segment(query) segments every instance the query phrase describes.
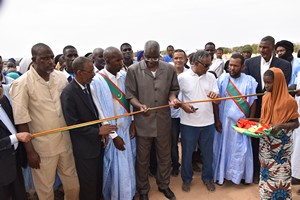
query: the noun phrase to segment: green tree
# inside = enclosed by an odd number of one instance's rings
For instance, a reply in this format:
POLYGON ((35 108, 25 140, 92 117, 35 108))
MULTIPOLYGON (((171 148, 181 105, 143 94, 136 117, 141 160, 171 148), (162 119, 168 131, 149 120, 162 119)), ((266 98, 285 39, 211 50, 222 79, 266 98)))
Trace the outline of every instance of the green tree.
POLYGON ((297 53, 300 48, 300 44, 299 43, 295 44, 297 43, 294 43, 294 52, 296 52, 297 53))

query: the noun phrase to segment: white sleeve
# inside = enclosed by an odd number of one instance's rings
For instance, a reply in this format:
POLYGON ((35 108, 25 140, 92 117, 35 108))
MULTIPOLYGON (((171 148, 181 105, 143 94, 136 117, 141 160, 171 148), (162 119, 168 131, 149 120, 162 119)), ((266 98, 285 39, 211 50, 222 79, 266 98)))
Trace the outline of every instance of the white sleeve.
POLYGON ((218 94, 219 94, 219 89, 217 83, 217 78, 216 80, 214 76, 212 79, 212 88, 213 86, 212 91, 214 92, 218 94))
POLYGON ((10 137, 11 145, 13 145, 17 143, 18 143, 18 138, 17 140, 16 134, 13 134, 8 137, 10 137))
MULTIPOLYGON (((92 97, 96 107, 98 111, 99 117, 99 119, 104 119, 105 117, 101 108, 99 101, 95 92, 95 89, 92 84, 90 85, 91 93, 92 97)), ((115 131, 113 132, 115 133, 109 134, 112 139, 116 138, 118 135, 115 131)), ((103 122, 101 123, 103 124, 110 124, 106 121, 105 121, 103 122)))

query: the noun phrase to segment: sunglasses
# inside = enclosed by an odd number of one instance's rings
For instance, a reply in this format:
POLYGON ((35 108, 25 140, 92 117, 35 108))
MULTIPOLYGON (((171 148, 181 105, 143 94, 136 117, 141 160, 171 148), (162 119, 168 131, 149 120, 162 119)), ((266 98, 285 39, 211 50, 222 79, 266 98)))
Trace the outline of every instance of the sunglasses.
POLYGON ((195 61, 197 62, 204 66, 206 68, 210 67, 212 63, 208 64, 205 64, 200 61, 195 61))
POLYGON ((130 48, 126 48, 128 49, 124 49, 122 50, 123 52, 132 51, 132 49, 130 48))
POLYGON ((144 57, 144 60, 148 62, 152 61, 153 62, 157 62, 161 59, 157 58, 150 58, 144 57))

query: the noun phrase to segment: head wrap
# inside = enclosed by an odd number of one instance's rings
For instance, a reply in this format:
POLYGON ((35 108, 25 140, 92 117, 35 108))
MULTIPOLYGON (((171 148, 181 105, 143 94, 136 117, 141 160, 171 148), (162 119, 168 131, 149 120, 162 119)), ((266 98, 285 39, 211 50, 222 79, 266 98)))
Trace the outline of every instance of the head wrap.
POLYGON ((286 52, 292 54, 294 50, 294 46, 293 43, 289 42, 291 41, 284 40, 282 40, 276 43, 276 49, 280 46, 286 49, 286 52))
POLYGON ((242 49, 242 52, 248 52, 252 54, 253 50, 251 46, 249 45, 244 45, 242 49))
POLYGON ((293 56, 292 54, 294 50, 294 46, 293 43, 289 42, 291 41, 284 40, 282 40, 276 43, 276 48, 275 48, 276 50, 278 46, 279 48, 279 46, 285 48, 286 52, 285 54, 280 57, 281 58, 286 60, 290 62, 293 60, 293 56))
POLYGON ((23 74, 28 70, 30 65, 32 62, 32 61, 31 57, 23 57, 19 64, 20 68, 19 67, 19 72, 21 72, 23 74))
POLYGON ((59 61, 59 58, 63 55, 61 54, 59 54, 55 56, 54 61, 56 65, 59 61))
POLYGON ((144 52, 143 50, 139 51, 138 51, 136 55, 137 59, 137 61, 139 61, 140 63, 142 56, 143 58, 144 52))
POLYGON ((261 114, 260 123, 265 124, 273 125, 283 123, 289 122, 290 120, 297 119, 299 115, 298 112, 298 108, 297 103, 293 97, 289 94, 284 75, 281 69, 273 67, 269 69, 274 72, 274 76, 273 87, 272 92, 269 92, 263 96, 262 105, 262 110, 261 114))
POLYGON ((8 62, 11 62, 16 65, 16 60, 14 58, 10 58, 9 57, 8 62))
POLYGON ((16 79, 20 77, 20 75, 16 72, 10 72, 7 74, 5 75, 11 78, 16 79))

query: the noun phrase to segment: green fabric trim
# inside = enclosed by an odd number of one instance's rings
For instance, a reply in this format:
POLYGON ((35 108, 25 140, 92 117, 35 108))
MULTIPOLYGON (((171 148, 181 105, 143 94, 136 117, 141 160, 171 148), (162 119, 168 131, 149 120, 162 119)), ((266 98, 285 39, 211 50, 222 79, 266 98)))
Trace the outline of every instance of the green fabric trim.
POLYGON ((124 93, 112 82, 111 81, 110 79, 103 74, 101 73, 99 73, 104 79, 107 83, 114 98, 115 99, 125 108, 128 113, 130 110, 130 106, 129 102, 126 98, 124 93))
MULTIPOLYGON (((245 98, 234 98, 236 99, 232 99, 237 105, 242 112, 244 113, 246 117, 249 117, 250 115, 250 106, 246 100, 245 98)), ((228 83, 227 89, 226 87, 228 93, 229 93, 230 96, 238 96, 242 95, 237 89, 234 84, 230 81, 228 83)))

